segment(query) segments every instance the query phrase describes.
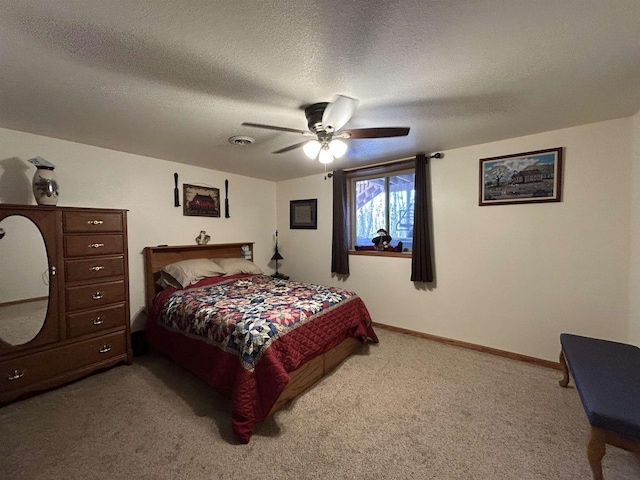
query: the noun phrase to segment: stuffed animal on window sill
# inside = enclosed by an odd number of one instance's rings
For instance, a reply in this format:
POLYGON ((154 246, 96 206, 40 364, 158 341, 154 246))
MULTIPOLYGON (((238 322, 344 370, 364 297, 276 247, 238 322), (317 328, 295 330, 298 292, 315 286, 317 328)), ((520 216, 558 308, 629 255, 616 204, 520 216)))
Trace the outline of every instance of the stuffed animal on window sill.
POLYGON ((374 250, 383 251, 388 248, 391 241, 392 241, 392 237, 388 234, 386 230, 381 228, 377 232, 379 236, 372 238, 372 243, 374 243, 374 250))

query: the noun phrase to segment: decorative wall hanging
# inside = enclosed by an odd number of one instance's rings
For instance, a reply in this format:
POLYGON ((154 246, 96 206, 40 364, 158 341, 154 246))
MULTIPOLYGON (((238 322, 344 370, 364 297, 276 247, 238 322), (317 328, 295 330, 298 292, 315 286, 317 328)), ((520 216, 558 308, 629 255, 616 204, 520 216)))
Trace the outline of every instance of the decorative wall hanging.
POLYGON ((561 202, 561 189, 563 149, 560 147, 551 149, 534 151, 510 155, 480 159, 479 176, 479 206, 493 205, 554 202, 561 202))
POLYGON ((183 184, 183 215, 188 216, 220 217, 220 198, 219 189, 215 188, 199 186, 187 184, 183 184))
POLYGON ((174 206, 176 207, 180 207, 179 197, 178 178, 178 173, 174 173, 174 206))
POLYGON ((225 179, 225 218, 230 218, 229 206, 228 193, 228 180, 225 179))
POLYGON ((290 201, 290 229, 317 229, 317 199, 307 199, 303 200, 294 200, 290 201))

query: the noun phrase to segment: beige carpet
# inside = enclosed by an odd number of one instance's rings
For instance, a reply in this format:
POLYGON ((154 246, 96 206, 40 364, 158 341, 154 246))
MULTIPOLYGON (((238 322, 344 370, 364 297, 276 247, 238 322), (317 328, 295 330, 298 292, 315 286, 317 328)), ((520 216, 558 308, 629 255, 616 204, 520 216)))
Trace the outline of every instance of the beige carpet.
MULTIPOLYGON (((576 390, 558 387, 560 372, 378 329, 381 343, 364 354, 350 358, 338 370, 279 414, 259 427, 248 445, 237 444, 231 432, 228 402, 210 388, 165 359, 155 355, 137 358, 133 366, 120 366, 59 389, 0 408, 0 477, 4 479, 445 479, 581 479, 591 478, 585 452, 588 427, 576 390)), ((634 455, 609 446, 604 465, 606 480, 640 479, 640 460, 634 455)))

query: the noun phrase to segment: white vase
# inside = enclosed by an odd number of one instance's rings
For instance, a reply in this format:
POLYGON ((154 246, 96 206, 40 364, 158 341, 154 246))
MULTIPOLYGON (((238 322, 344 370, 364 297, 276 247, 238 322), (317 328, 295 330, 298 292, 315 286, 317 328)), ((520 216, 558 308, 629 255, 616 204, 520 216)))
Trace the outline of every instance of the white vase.
POLYGON ((32 185, 33 193, 37 203, 40 205, 51 205, 55 206, 57 204, 59 195, 59 189, 55 172, 52 168, 38 167, 33 178, 32 185))

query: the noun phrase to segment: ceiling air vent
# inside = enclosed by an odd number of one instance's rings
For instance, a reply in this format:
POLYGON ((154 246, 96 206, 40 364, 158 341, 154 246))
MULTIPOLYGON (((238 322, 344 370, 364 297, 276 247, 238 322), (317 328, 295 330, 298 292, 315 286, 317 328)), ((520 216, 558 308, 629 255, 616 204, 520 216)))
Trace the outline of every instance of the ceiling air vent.
POLYGON ((229 143, 240 146, 245 146, 253 144, 255 140, 253 138, 246 136, 233 136, 228 139, 229 143))

